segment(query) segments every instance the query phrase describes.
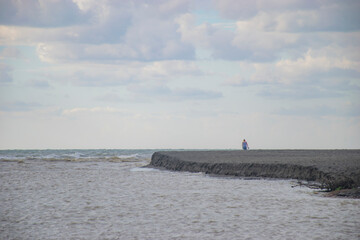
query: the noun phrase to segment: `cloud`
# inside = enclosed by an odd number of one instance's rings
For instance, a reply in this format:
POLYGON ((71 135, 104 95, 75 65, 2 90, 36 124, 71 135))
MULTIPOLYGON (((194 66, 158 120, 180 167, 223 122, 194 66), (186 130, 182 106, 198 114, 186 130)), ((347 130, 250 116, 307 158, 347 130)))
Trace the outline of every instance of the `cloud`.
POLYGON ((31 79, 27 81, 26 84, 28 86, 41 89, 47 89, 51 87, 49 86, 51 86, 47 80, 39 79, 31 79))
POLYGON ((222 98, 223 96, 222 92, 217 91, 205 90, 190 88, 176 88, 171 91, 171 96, 167 97, 172 100, 182 100, 180 99, 189 100, 206 100, 222 98))
POLYGON ((349 42, 353 37, 344 35, 341 37, 333 35, 328 31, 339 32, 359 31, 360 27, 360 16, 357 12, 360 7, 359 1, 348 0, 339 2, 334 0, 324 2, 319 0, 309 1, 294 0, 290 1, 278 0, 269 1, 261 0, 254 1, 214 0, 214 6, 224 18, 230 18, 236 21, 236 31, 228 30, 217 23, 207 23, 196 25, 195 16, 188 13, 198 5, 188 0, 159 0, 150 2, 141 0, 135 4, 131 1, 86 1, 82 0, 66 1, 3 1, 3 25, 0 29, 0 41, 4 44, 12 43, 37 45, 37 52, 41 60, 49 62, 84 61, 156 61, 176 59, 181 60, 195 59, 195 47, 212 50, 212 57, 219 59, 261 62, 275 61, 287 57, 299 57, 303 52, 320 45, 327 46, 337 44, 342 47, 345 38, 349 42), (14 13, 11 18, 5 18, 5 12, 14 13), (45 25, 48 28, 38 28, 45 25))
POLYGON ((190 101, 198 101, 218 99, 223 97, 222 93, 218 91, 205 90, 193 88, 171 88, 163 84, 154 85, 144 84, 134 84, 127 87, 128 92, 126 94, 114 91, 97 97, 95 100, 102 102, 119 103, 119 102, 134 103, 149 103, 159 101, 169 101, 173 102, 190 101))
POLYGON ((216 99, 224 97, 220 91, 205 90, 193 88, 170 88, 162 84, 160 85, 132 85, 128 87, 129 91, 134 94, 133 97, 135 99, 144 99, 151 100, 169 101, 206 100, 216 99))
POLYGON ((321 56, 313 56, 312 51, 308 51, 304 56, 295 60, 282 60, 276 63, 276 67, 279 71, 280 75, 284 76, 284 78, 291 78, 308 76, 313 75, 311 76, 318 77, 317 73, 322 73, 332 71, 337 71, 343 73, 340 75, 344 76, 344 73, 350 73, 354 75, 354 76, 358 75, 360 67, 360 62, 354 61, 343 56, 340 59, 340 56, 333 57, 321 56))
POLYGON ((214 4, 216 8, 219 12, 223 18, 228 18, 236 20, 245 20, 250 19, 262 12, 273 12, 294 11, 317 10, 321 7, 322 2, 317 0, 312 1, 292 0, 291 1, 287 0, 213 0, 214 4))
POLYGON ((0 51, 0 59, 13 58, 20 58, 22 56, 21 52, 18 48, 10 46, 8 47, 6 47, 0 51))
POLYGON ((56 1, 60 8, 55 3, 51 4, 47 1, 41 2, 41 7, 36 7, 37 1, 35 6, 27 8, 23 6, 26 1, 12 2, 4 7, 26 12, 23 18, 28 18, 32 21, 22 20, 17 14, 11 22, 3 21, 3 25, 0 29, 0 41, 4 44, 14 43, 21 44, 38 44, 37 51, 41 60, 50 62, 81 61, 129 60, 144 61, 180 59, 193 59, 195 55, 194 47, 190 44, 181 41, 177 23, 174 20, 179 14, 188 10, 191 2, 174 0, 168 1, 158 0, 149 5, 147 1, 139 1, 135 4, 131 1, 90 1, 74 0, 75 3, 68 1, 56 1), (38 12, 39 18, 29 16, 38 12), (42 23, 43 19, 49 18, 49 23, 42 23), (37 28, 43 25, 50 28, 37 28), (61 17, 68 19, 66 23, 61 17), (69 19, 67 15, 75 16, 69 19), (55 19, 52 24, 51 17, 55 19), (70 12, 63 10, 68 8, 70 12), (56 14, 51 14, 53 10, 56 14))
MULTIPOLYGON (((272 75, 266 76, 266 73, 257 73, 255 78, 243 78, 240 74, 230 78, 224 82, 223 86, 238 87, 244 87, 257 86, 257 96, 274 100, 280 100, 287 99, 292 100, 315 99, 320 99, 341 98, 348 97, 350 93, 356 94, 360 94, 360 86, 358 83, 359 76, 355 79, 345 77, 347 76, 341 73, 344 70, 340 70, 340 76, 333 75, 336 70, 333 71, 325 72, 317 74, 305 76, 302 78, 282 82, 281 78, 276 78, 276 75, 272 75)), ((355 73, 350 72, 350 76, 355 73)), ((356 72, 357 76, 360 73, 356 72)))
POLYGON ((307 32, 316 31, 335 31, 339 32, 348 31, 356 31, 360 30, 360 18, 358 11, 360 8, 360 3, 355 0, 335 1, 337 0, 324 1, 318 0, 310 1, 294 0, 290 1, 284 0, 231 0, 215 0, 215 5, 222 17, 241 21, 245 21, 252 26, 253 29, 269 31, 307 32))
POLYGON ((81 44, 47 43, 39 43, 37 46, 37 54, 42 61, 52 63, 82 61, 87 61, 108 63, 113 63, 116 61, 149 61, 172 60, 191 60, 194 56, 194 49, 189 45, 180 43, 179 41, 165 40, 159 40, 158 43, 155 39, 149 40, 153 43, 148 42, 145 38, 141 43, 140 40, 131 43, 92 45, 94 44, 81 44))
MULTIPOLYGON (((358 101, 356 102, 348 102, 343 108, 343 110, 346 116, 355 117, 360 117, 360 102, 358 101)), ((359 101, 359 98, 358 99, 359 101)))
POLYGON ((324 116, 337 115, 337 110, 328 106, 324 105, 319 106, 307 107, 302 106, 298 106, 291 108, 283 108, 277 111, 276 114, 283 115, 302 116, 310 116, 315 117, 324 116))
POLYGON ((10 102, 4 102, 0 104, 0 111, 9 112, 20 112, 31 111, 38 108, 43 106, 43 105, 33 102, 14 101, 10 102))
POLYGON ((318 82, 311 84, 304 84, 282 85, 275 85, 265 87, 258 92, 258 96, 264 97, 268 99, 279 100, 286 99, 295 100, 312 99, 341 98, 347 96, 347 91, 340 90, 327 86, 326 82, 318 82))
POLYGON ((94 107, 92 108, 78 108, 66 109, 62 111, 62 115, 70 115, 86 113, 122 113, 126 112, 126 110, 110 107, 94 107))
POLYGON ((187 0, 160 0, 149 2, 141 0, 135 4, 131 1, 86 1, 82 0, 66 1, 38 1, 31 5, 32 1, 10 1, 2 4, 7 11, 24 12, 21 16, 16 14, 0 27, 0 42, 5 45, 10 43, 37 45, 37 52, 41 60, 48 62, 101 61, 105 62, 126 61, 191 60, 195 58, 195 48, 211 50, 213 58, 239 61, 270 62, 285 58, 297 58, 311 47, 335 45, 344 46, 352 40, 357 47, 355 37, 330 33, 346 33, 360 30, 360 15, 356 13, 360 7, 358 1, 306 1, 294 0, 290 1, 278 0, 236 1, 232 0, 214 1, 214 5, 223 17, 237 20, 235 31, 227 29, 217 22, 197 25, 195 16, 188 12, 200 5, 187 0), (38 28, 47 24, 47 28, 38 28), (49 22, 44 21, 48 18, 49 22))
POLYGON ((150 81, 159 83, 163 83, 180 77, 189 76, 201 76, 205 74, 194 62, 174 60, 169 61, 139 62, 122 62, 118 64, 110 64, 90 63, 73 65, 70 70, 67 66, 53 69, 47 72, 42 70, 41 77, 60 83, 70 83, 76 86, 92 86, 96 87, 107 86, 124 86, 137 83, 150 81))
POLYGON ((68 82, 75 86, 86 87, 96 87, 117 86, 126 85, 138 80, 134 79, 133 80, 133 76, 127 72, 113 70, 113 69, 108 72, 102 72, 101 70, 95 69, 87 70, 81 67, 81 70, 76 70, 64 75, 53 76, 55 80, 61 82, 68 82))
POLYGON ((204 72, 199 68, 195 62, 189 61, 159 61, 157 62, 153 62, 144 66, 142 70, 143 72, 141 77, 150 76, 154 77, 169 78, 181 76, 197 76, 204 75, 204 72))
POLYGON ((105 102, 123 102, 124 100, 125 99, 118 94, 113 92, 112 93, 108 93, 104 95, 102 95, 96 98, 95 100, 105 102))
POLYGON ((280 83, 303 82, 313 82, 314 80, 334 78, 338 78, 338 77, 350 79, 356 79, 360 77, 360 62, 355 60, 350 59, 345 55, 343 55, 325 56, 314 53, 311 49, 301 57, 294 59, 286 59, 277 61, 273 63, 263 63, 243 64, 247 67, 253 68, 254 73, 249 80, 249 82, 258 83, 280 83))
POLYGON ((224 28, 215 23, 211 24, 207 23, 196 25, 195 16, 190 14, 184 14, 176 20, 180 25, 179 30, 183 41, 192 44, 198 48, 203 49, 208 49, 212 52, 212 57, 216 59, 220 59, 240 61, 266 62, 275 60, 280 57, 283 52, 288 50, 294 48, 301 43, 299 36, 289 33, 267 32, 249 27, 240 22, 237 23, 235 31, 224 28))
POLYGON ((30 26, 33 27, 55 27, 64 26, 82 23, 86 21, 88 17, 85 13, 81 11, 75 3, 71 0, 54 1, 40 0, 2 0, 0 3, 0 24, 5 25, 30 26))
POLYGON ((333 116, 342 117, 359 117, 360 115, 360 107, 358 103, 354 104, 355 103, 346 103, 348 104, 343 104, 340 106, 331 106, 323 104, 310 106, 294 106, 290 108, 281 108, 274 112, 274 114, 281 115, 298 116, 319 117, 333 116))
POLYGON ((4 63, 1 63, 0 61, 0 84, 4 84, 9 83, 13 81, 12 74, 12 67, 4 63))
POLYGON ((360 76, 360 61, 349 59, 345 55, 341 56, 333 53, 328 56, 323 56, 320 49, 320 54, 316 51, 309 51, 301 57, 296 59, 286 59, 268 63, 240 63, 239 65, 241 70, 246 69, 252 73, 249 75, 237 74, 224 81, 225 86, 237 87, 258 86, 258 96, 264 97, 270 99, 291 99, 295 100, 306 99, 340 98, 349 97, 349 94, 360 94, 360 86, 359 82, 360 76))
MULTIPOLYGON (((192 44, 198 48, 211 50, 212 58, 239 61, 266 62, 277 61, 281 59, 292 59, 300 57, 310 49, 327 48, 337 48, 343 51, 351 48, 355 49, 359 47, 358 43, 360 26, 360 17, 357 13, 360 8, 360 3, 356 1, 347 1, 343 2, 333 1, 326 2, 320 1, 265 1, 261 0, 255 1, 240 1, 227 0, 223 1, 215 1, 215 5, 224 18, 232 18, 237 21, 235 30, 229 30, 216 23, 207 22, 198 24, 196 20, 196 16, 188 13, 181 16, 177 19, 182 40, 192 44)), ((353 57, 359 58, 359 55, 346 51, 350 55, 358 55, 353 57)))

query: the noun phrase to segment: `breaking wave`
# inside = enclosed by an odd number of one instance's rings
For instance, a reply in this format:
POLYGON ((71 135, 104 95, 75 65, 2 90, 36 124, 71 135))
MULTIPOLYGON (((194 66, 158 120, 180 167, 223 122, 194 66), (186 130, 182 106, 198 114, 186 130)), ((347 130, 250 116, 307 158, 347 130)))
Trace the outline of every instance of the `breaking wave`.
POLYGON ((155 150, 0 150, 0 162, 17 162, 19 163, 35 161, 54 161, 77 162, 146 162, 150 162, 151 157, 155 150))

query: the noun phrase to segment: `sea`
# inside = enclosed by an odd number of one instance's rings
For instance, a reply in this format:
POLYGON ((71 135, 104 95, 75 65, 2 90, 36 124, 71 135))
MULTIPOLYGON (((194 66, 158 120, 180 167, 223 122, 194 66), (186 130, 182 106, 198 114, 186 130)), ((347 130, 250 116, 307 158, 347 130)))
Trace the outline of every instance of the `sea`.
POLYGON ((203 173, 176 172, 145 167, 149 164, 152 155, 157 149, 141 150, 0 150, 0 239, 157 239, 292 239, 360 239, 360 199, 338 198, 327 197, 320 191, 299 185, 296 180, 252 179, 230 177, 210 176, 203 173))

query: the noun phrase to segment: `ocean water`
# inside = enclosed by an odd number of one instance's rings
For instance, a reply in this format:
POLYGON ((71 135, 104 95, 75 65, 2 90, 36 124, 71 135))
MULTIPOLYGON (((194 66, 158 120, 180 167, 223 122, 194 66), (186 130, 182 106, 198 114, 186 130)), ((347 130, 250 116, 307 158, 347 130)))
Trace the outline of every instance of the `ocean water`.
POLYGON ((360 199, 328 198, 312 189, 295 185, 297 181, 260 179, 254 180, 208 176, 202 173, 174 172, 141 167, 148 164, 154 150, 39 150, 25 151, 27 150, 0 151, 0 239, 360 239, 360 199))

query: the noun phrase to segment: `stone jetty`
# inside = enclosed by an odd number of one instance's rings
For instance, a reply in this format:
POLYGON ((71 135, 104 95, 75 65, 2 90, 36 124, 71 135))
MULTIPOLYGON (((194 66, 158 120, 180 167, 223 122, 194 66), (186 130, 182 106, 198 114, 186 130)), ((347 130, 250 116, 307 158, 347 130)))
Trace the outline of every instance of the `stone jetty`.
POLYGON ((149 166, 157 168, 161 168, 176 171, 201 172, 209 174, 244 177, 267 178, 294 179, 318 183, 320 188, 332 191, 338 189, 359 189, 360 185, 360 150, 250 150, 246 151, 240 150, 211 150, 207 151, 162 151, 154 153, 149 166))

